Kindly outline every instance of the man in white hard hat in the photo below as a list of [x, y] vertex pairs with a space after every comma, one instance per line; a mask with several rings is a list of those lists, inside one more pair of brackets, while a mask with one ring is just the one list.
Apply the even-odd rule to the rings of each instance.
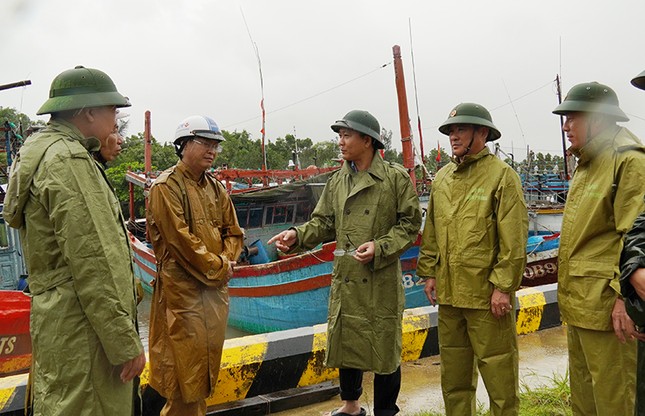
[[161, 416], [206, 415], [206, 399], [213, 393], [218, 377], [228, 315], [228, 296], [227, 285], [243, 246], [243, 233], [238, 223], [234, 207], [223, 185], [206, 173], [221, 150], [221, 143], [224, 138], [218, 126], [212, 119], [202, 116], [191, 116], [182, 121], [176, 131], [174, 144], [180, 161], [157, 178], [150, 190], [147, 220], [149, 237], [153, 246], [158, 266], [151, 310], [149, 350], [151, 367], [150, 385], [168, 400], [161, 412]]

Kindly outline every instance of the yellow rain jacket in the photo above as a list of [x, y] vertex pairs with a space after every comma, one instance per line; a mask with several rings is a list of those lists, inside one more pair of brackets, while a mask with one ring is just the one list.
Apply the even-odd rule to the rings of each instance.
[[436, 294], [438, 303], [461, 308], [490, 309], [490, 300], [494, 287], [508, 294], [518, 289], [526, 263], [526, 246], [528, 235], [528, 214], [519, 177], [512, 168], [492, 154], [487, 147], [475, 155], [468, 155], [462, 163], [452, 162], [440, 170], [433, 182], [417, 267], [417, 276], [436, 279]]
[[151, 374], [150, 385], [166, 398], [178, 398], [187, 403], [204, 399], [213, 393], [218, 377], [228, 315], [229, 300], [226, 279], [229, 261], [238, 259], [243, 246], [243, 233], [238, 223], [234, 207], [223, 185], [209, 176], [194, 177], [181, 160], [176, 166], [167, 170], [156, 179], [150, 191], [147, 219], [149, 238], [153, 245], [157, 263], [157, 279], [154, 283], [153, 299], [151, 308], [149, 349]]
[[119, 376], [122, 364], [140, 355], [143, 350], [135, 325], [136, 313], [134, 278], [125, 227], [119, 204], [102, 171], [89, 152], [99, 150], [100, 142], [94, 138], [85, 139], [76, 127], [64, 121], [51, 121], [44, 130], [30, 137], [21, 149], [13, 168], [5, 201], [4, 216], [10, 227], [19, 228], [29, 274], [28, 280], [32, 298], [30, 327], [33, 349], [34, 415], [132, 415], [133, 383], [122, 383]]
[[620, 278], [619, 262], [624, 235], [632, 226], [637, 215], [644, 210], [643, 196], [645, 192], [645, 146], [628, 130], [618, 126], [614, 126], [601, 133], [583, 147], [576, 155], [579, 159], [565, 206], [559, 252], [558, 303], [563, 320], [569, 324], [583, 328], [602, 331], [613, 331], [611, 315], [616, 299], [620, 293]]
[[375, 258], [365, 266], [349, 255], [336, 256], [334, 262], [328, 312], [328, 331], [326, 365], [330, 367], [358, 369], [384, 374], [392, 374], [400, 365], [402, 346], [402, 316], [405, 300], [399, 257], [416, 241], [421, 223], [421, 216], [418, 197], [408, 174], [400, 165], [385, 162], [377, 151], [369, 169], [355, 173], [347, 163], [329, 179], [309, 222], [296, 228], [299, 248], [311, 249], [319, 243], [336, 240], [336, 248], [351, 252], [365, 242], [375, 241]]

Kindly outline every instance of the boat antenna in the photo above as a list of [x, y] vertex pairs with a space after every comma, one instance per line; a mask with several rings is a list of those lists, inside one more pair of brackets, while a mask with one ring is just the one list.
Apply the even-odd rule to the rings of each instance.
[[[261, 131], [262, 137], [261, 141], [262, 161], [262, 170], [267, 170], [267, 162], [265, 146], [265, 120], [264, 93], [264, 87], [260, 56], [258, 47], [253, 39], [242, 8], [241, 6], [240, 9], [245, 26], [251, 42], [257, 59], [258, 66], [260, 78], [261, 94], [261, 100], [260, 104], [262, 117], [262, 126]], [[266, 178], [263, 179], [266, 181]]]
[[[565, 134], [563, 129], [564, 119], [560, 113], [559, 117], [560, 121], [560, 128], [562, 147], [563, 151], [564, 171], [564, 176], [565, 180], [569, 180], [568, 166], [567, 157], [567, 151]], [[555, 79], [557, 92], [558, 101], [558, 105], [562, 103], [561, 84], [559, 74], [557, 74]]]
[[[509, 100], [509, 102], [513, 111], [515, 117], [517, 121], [520, 131], [524, 144], [526, 144], [525, 136], [518, 116], [516, 110], [514, 106], [514, 103], [509, 93], [508, 89], [504, 80], [502, 79], [503, 84]], [[512, 152], [514, 152], [513, 145], [511, 139], [511, 144]]]
[[414, 57], [412, 36], [411, 19], [409, 17], [409, 33], [410, 39], [411, 55], [413, 78], [414, 91], [416, 108], [418, 127], [417, 125], [419, 136], [420, 150], [422, 163], [425, 167], [424, 145], [423, 144], [422, 129], [420, 116], [419, 111], [418, 95], [416, 79], [415, 62]]

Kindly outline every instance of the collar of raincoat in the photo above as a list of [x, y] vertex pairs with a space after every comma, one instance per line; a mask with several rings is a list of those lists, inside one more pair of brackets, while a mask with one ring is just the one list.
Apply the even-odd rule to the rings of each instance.
[[570, 149], [571, 153], [578, 157], [580, 165], [581, 164], [587, 163], [607, 148], [612, 145], [614, 138], [619, 131], [621, 127], [616, 125], [614, 125], [599, 133], [599, 134], [589, 139], [582, 148], [576, 150]]
[[99, 151], [101, 143], [96, 137], [84, 137], [78, 128], [73, 124], [67, 121], [63, 120], [56, 120], [48, 122], [48, 127], [52, 130], [59, 132], [76, 140], [87, 150], [90, 152], [95, 152]]
[[183, 176], [187, 177], [195, 182], [199, 185], [203, 186], [206, 184], [203, 180], [205, 176], [205, 173], [202, 173], [202, 174], [198, 176], [194, 175], [192, 171], [188, 168], [187, 164], [180, 160], [177, 164], [177, 169]]
[[474, 163], [480, 159], [491, 154], [489, 149], [486, 145], [482, 150], [476, 154], [473, 155], [469, 154], [464, 157], [462, 161], [459, 161], [455, 156], [451, 156], [451, 162], [457, 165], [455, 170], [459, 170], [463, 169], [467, 166]]
[[[364, 172], [366, 172], [380, 180], [384, 180], [386, 176], [385, 168], [384, 164], [386, 163], [383, 159], [378, 151], [375, 153], [369, 168]], [[343, 163], [341, 171], [343, 174], [348, 175], [358, 173], [353, 170], [349, 162]]]

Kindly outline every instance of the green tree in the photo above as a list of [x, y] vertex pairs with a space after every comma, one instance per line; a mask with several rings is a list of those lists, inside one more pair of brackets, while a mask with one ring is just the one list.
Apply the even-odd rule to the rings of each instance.
[[0, 169], [0, 183], [7, 183], [6, 171], [7, 169], [6, 137], [7, 131], [4, 131], [5, 123], [8, 123], [9, 133], [14, 154], [17, 151], [29, 134], [34, 126], [45, 126], [44, 122], [39, 120], [34, 122], [31, 121], [28, 116], [18, 111], [14, 108], [0, 106], [0, 126], [4, 130], [0, 130], [1, 134], [0, 139]]
[[222, 166], [227, 165], [231, 168], [244, 169], [261, 169], [262, 165], [262, 159], [261, 144], [260, 140], [252, 140], [248, 132], [244, 130], [240, 132], [235, 131], [231, 132], [223, 131], [222, 133], [226, 139], [222, 144], [223, 150], [214, 163], [218, 166]]
[[392, 148], [392, 138], [393, 134], [391, 130], [387, 130], [383, 127], [381, 130], [381, 139], [384, 145], [384, 159], [388, 161], [396, 162], [402, 164], [403, 162], [403, 154]]
[[[443, 148], [439, 150], [434, 148], [429, 151], [429, 153], [425, 155], [425, 165], [427, 169], [430, 173], [436, 173], [439, 169], [447, 164], [450, 160], [450, 155], [445, 152]], [[437, 156], [438, 152], [440, 156], [439, 160], [437, 160]]]
[[[125, 179], [125, 175], [128, 170], [135, 172], [144, 172], [145, 168], [144, 157], [144, 133], [139, 133], [125, 138], [122, 152], [114, 161], [110, 163], [110, 167], [106, 171], [106, 175], [114, 188], [121, 203], [123, 211], [127, 213], [129, 198], [129, 187], [128, 183]], [[160, 145], [153, 136], [151, 142], [152, 156], [151, 154], [152, 171], [162, 171], [174, 165], [178, 159], [175, 153], [174, 146], [171, 144]], [[135, 186], [135, 200], [136, 216], [144, 215], [144, 202], [143, 189]]]
[[318, 167], [332, 167], [338, 165], [339, 153], [338, 143], [334, 141], [323, 141], [315, 143], [309, 150], [303, 152], [303, 156], [301, 160], [303, 167], [306, 167], [310, 165], [314, 165]]

